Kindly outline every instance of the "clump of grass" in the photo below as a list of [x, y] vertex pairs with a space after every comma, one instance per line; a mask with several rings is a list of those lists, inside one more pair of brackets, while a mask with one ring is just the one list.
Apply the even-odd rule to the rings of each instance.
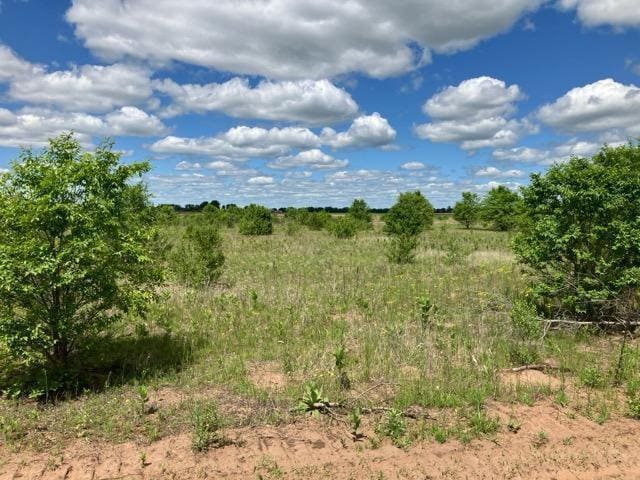
[[212, 447], [215, 448], [223, 447], [229, 443], [222, 431], [222, 423], [218, 413], [216, 404], [210, 400], [205, 402], [196, 404], [193, 409], [191, 414], [192, 432], [191, 446], [194, 451], [199, 452], [205, 451]]
[[408, 439], [404, 436], [407, 430], [407, 426], [402, 414], [399, 410], [392, 408], [386, 414], [377, 426], [375, 431], [378, 435], [390, 438], [395, 446], [402, 447], [408, 445]]

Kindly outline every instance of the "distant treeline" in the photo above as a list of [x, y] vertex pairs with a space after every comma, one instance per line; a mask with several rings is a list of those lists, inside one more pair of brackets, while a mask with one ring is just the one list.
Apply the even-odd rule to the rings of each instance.
[[[158, 206], [166, 205], [171, 207], [177, 212], [201, 212], [207, 205], [211, 205], [216, 208], [224, 209], [237, 208], [237, 205], [233, 204], [227, 204], [223, 205], [217, 200], [205, 201], [199, 204], [187, 204], [183, 205], [171, 204], [162, 204]], [[329, 206], [325, 207], [309, 207], [305, 208], [310, 212], [320, 212], [322, 211], [333, 214], [333, 213], [342, 214], [347, 213], [350, 207], [334, 207]], [[434, 212], [440, 214], [447, 213], [451, 213], [453, 209], [450, 207], [438, 208], [434, 208]], [[372, 213], [386, 214], [390, 208], [371, 208], [368, 210]], [[272, 208], [272, 212], [286, 212], [290, 207], [283, 207], [281, 208]]]

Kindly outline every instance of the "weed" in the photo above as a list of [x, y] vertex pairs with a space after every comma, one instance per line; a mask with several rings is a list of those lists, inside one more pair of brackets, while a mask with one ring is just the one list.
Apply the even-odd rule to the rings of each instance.
[[406, 445], [406, 440], [404, 436], [406, 432], [406, 423], [401, 412], [392, 408], [386, 414], [382, 421], [376, 426], [376, 434], [388, 437], [393, 441], [394, 445], [401, 447]]
[[605, 385], [605, 380], [603, 374], [597, 366], [590, 366], [583, 369], [579, 374], [579, 378], [583, 385], [590, 388], [595, 389], [601, 388]]
[[317, 386], [314, 382], [309, 382], [304, 387], [302, 396], [299, 400], [295, 410], [302, 413], [309, 413], [317, 417], [321, 411], [328, 402], [328, 398], [324, 397], [322, 388]]
[[203, 403], [199, 403], [193, 408], [191, 418], [193, 431], [192, 432], [192, 450], [199, 452], [207, 451], [210, 447], [218, 448], [229, 444], [221, 431], [222, 424], [215, 403], [208, 401]]
[[548, 435], [545, 431], [541, 430], [535, 434], [532, 440], [532, 444], [534, 447], [539, 448], [547, 444], [548, 444], [549, 440]]

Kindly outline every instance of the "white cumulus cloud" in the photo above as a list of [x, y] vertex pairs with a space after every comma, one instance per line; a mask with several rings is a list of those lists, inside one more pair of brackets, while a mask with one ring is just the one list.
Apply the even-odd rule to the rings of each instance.
[[312, 149], [299, 152], [296, 154], [277, 158], [276, 160], [267, 164], [270, 168], [281, 169], [303, 167], [314, 169], [329, 169], [342, 168], [347, 166], [349, 161], [337, 159], [325, 153], [318, 149]]
[[184, 0], [178, 4], [172, 0], [74, 0], [65, 18], [74, 25], [76, 34], [92, 52], [106, 59], [137, 58], [159, 63], [177, 61], [242, 74], [259, 75], [271, 78], [327, 78], [351, 72], [360, 72], [379, 78], [402, 74], [430, 60], [430, 50], [447, 53], [470, 48], [482, 40], [507, 30], [524, 14], [538, 7], [544, 0], [489, 0], [464, 0], [445, 2], [441, 0], [352, 0], [347, 2], [342, 0], [258, 0], [254, 1], [218, 0], [211, 2]]
[[432, 118], [431, 122], [415, 126], [414, 131], [421, 138], [437, 142], [446, 142], [459, 143], [462, 149], [471, 150], [487, 147], [503, 147], [515, 144], [522, 135], [535, 131], [535, 126], [526, 120], [518, 120], [510, 118], [516, 110], [515, 102], [524, 97], [517, 85], [507, 86], [505, 82], [491, 77], [482, 76], [463, 81], [458, 86], [450, 86], [432, 96], [423, 106], [423, 111]]
[[565, 132], [595, 132], [616, 129], [621, 129], [629, 135], [640, 135], [640, 88], [632, 84], [625, 85], [610, 79], [605, 79], [580, 87], [574, 88], [552, 103], [542, 106], [538, 112], [539, 119], [548, 125]]
[[578, 18], [587, 26], [610, 25], [618, 27], [640, 26], [640, 8], [637, 0], [560, 0], [559, 3], [564, 9], [576, 9]]
[[263, 81], [251, 88], [248, 79], [234, 78], [223, 83], [195, 84], [180, 85], [169, 79], [154, 82], [155, 89], [171, 97], [171, 103], [161, 114], [167, 117], [192, 112], [201, 113], [217, 111], [233, 117], [298, 122], [309, 124], [325, 124], [338, 122], [352, 117], [358, 112], [358, 106], [349, 93], [326, 80], [270, 81]]

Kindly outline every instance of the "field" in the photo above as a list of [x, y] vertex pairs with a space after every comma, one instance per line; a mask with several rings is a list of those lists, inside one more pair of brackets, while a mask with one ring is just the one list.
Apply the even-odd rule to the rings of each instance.
[[[83, 367], [84, 379], [73, 392], [43, 401], [0, 399], [0, 478], [640, 478], [640, 453], [637, 448], [640, 408], [626, 399], [640, 387], [640, 343], [630, 339], [621, 357], [622, 336], [589, 330], [549, 330], [533, 341], [520, 335], [511, 317], [513, 301], [526, 290], [527, 278], [510, 251], [511, 234], [480, 229], [464, 230], [444, 215], [422, 236], [415, 264], [391, 265], [383, 254], [386, 241], [377, 218], [373, 230], [359, 233], [355, 239], [338, 239], [325, 232], [288, 228], [283, 218], [276, 223], [273, 236], [243, 237], [234, 229], [224, 229], [225, 270], [220, 282], [208, 288], [190, 289], [171, 281], [146, 321], [124, 322], [91, 347]], [[176, 240], [188, 217], [166, 228], [167, 237]]]

